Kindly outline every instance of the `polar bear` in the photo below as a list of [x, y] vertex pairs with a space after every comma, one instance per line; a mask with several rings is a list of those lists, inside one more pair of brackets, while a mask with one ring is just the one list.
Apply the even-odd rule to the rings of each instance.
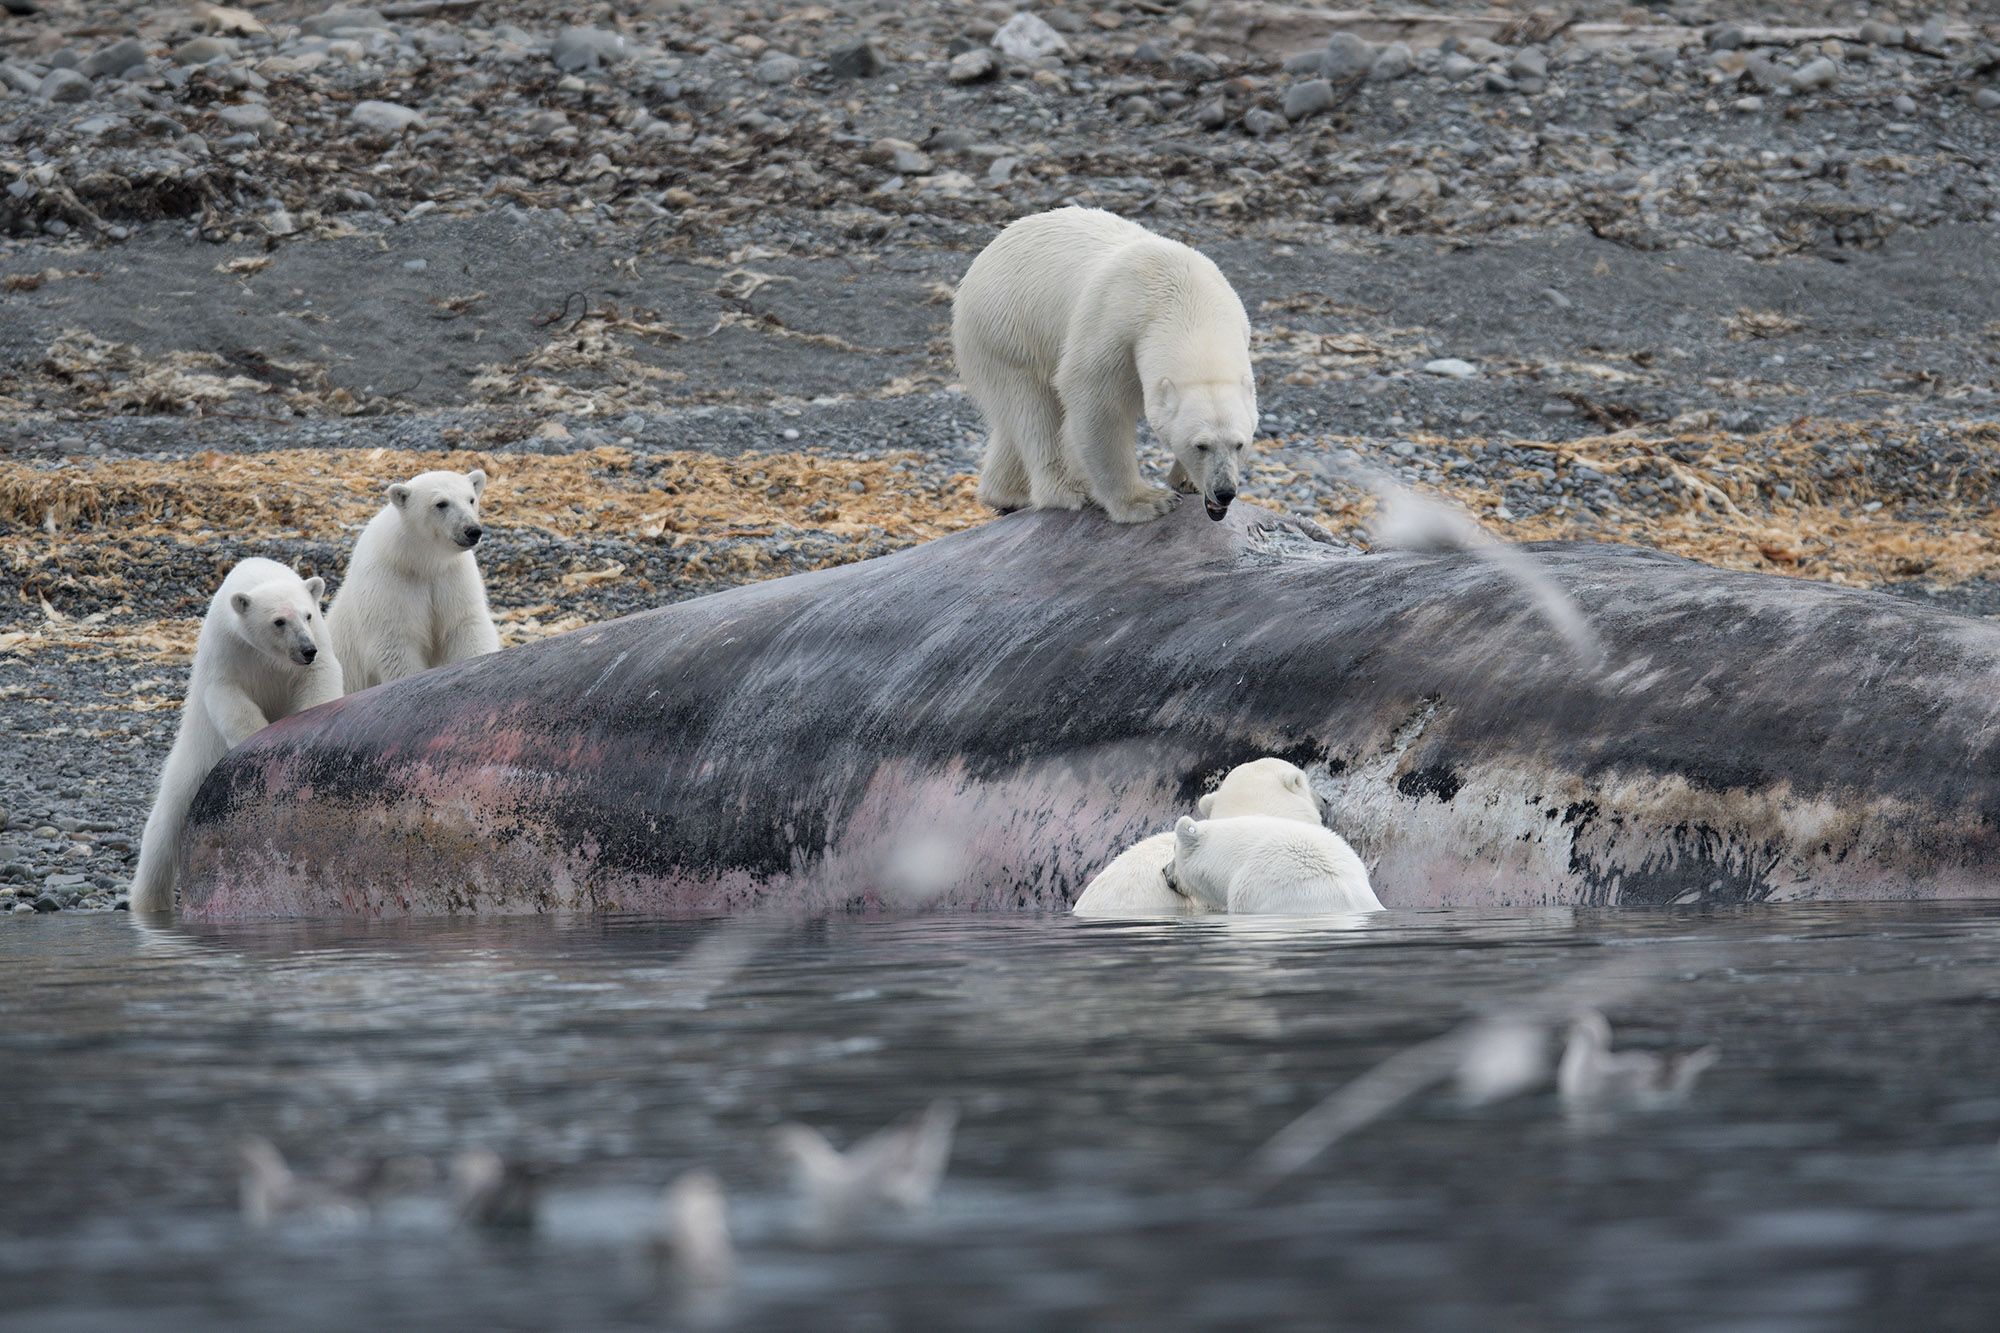
[[956, 291], [952, 339], [961, 379], [987, 419], [990, 435], [978, 490], [981, 501], [1003, 512], [1024, 507], [1076, 509], [1090, 499], [1118, 523], [1137, 523], [1160, 517], [1175, 503], [1173, 490], [1147, 485], [1139, 472], [1135, 430], [1141, 412], [1176, 460], [1167, 478], [1173, 489], [1202, 495], [1210, 519], [1221, 520], [1239, 488], [1243, 456], [1259, 421], [1247, 313], [1217, 265], [1196, 251], [1106, 211], [1068, 207], [1026, 217], [1009, 225], [974, 261]]
[[[1089, 883], [1071, 910], [1080, 917], [1138, 917], [1183, 915], [1205, 911], [1205, 905], [1191, 901], [1167, 885], [1166, 872], [1174, 857], [1175, 835], [1170, 831], [1145, 838], [1115, 857]], [[1322, 823], [1321, 805], [1302, 770], [1277, 757], [1264, 757], [1232, 768], [1215, 791], [1201, 797], [1196, 808], [1203, 819], [1258, 815], [1294, 820], [1317, 827]]]
[[1182, 816], [1175, 828], [1175, 855], [1165, 877], [1176, 891], [1212, 910], [1240, 914], [1311, 914], [1381, 910], [1363, 863], [1344, 839], [1322, 827], [1307, 827], [1298, 821], [1259, 816], [1244, 816], [1201, 821]]
[[436, 667], [497, 651], [499, 644], [474, 551], [483, 534], [479, 505], [488, 478], [482, 469], [467, 472], [429, 471], [387, 488], [389, 503], [371, 519], [358, 540], [327, 619], [350, 693]]
[[174, 884], [185, 817], [202, 780], [225, 753], [270, 723], [342, 696], [341, 664], [331, 650], [320, 608], [323, 579], [302, 580], [296, 572], [272, 560], [249, 557], [232, 568], [211, 601], [199, 633], [179, 729], [159, 780], [156, 798], [142, 835], [140, 857], [128, 905], [135, 912], [168, 911], [174, 904]]

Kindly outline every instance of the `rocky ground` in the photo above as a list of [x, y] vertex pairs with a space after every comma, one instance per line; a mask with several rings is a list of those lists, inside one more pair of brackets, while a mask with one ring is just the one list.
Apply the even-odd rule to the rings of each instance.
[[0, 911], [116, 904], [174, 719], [196, 621], [221, 570], [246, 554], [274, 555], [331, 578], [387, 482], [428, 466], [481, 464], [494, 476], [483, 559], [505, 636], [517, 641], [743, 581], [865, 557], [985, 520], [970, 496], [981, 428], [953, 379], [947, 335], [951, 284], [999, 224], [1072, 201], [1115, 208], [1211, 252], [1253, 309], [1265, 421], [1250, 499], [1312, 515], [1359, 542], [1370, 503], [1340, 475], [1350, 453], [1463, 503], [1499, 534], [1644, 542], [1727, 565], [1893, 589], [1981, 615], [1997, 608], [1995, 364], [2000, 355], [2000, 31], [1981, 28], [1983, 6], [1696, 0], [1640, 6], [1444, 4], [1355, 15], [1229, 0], [1014, 5], [563, 3], [427, 0], [328, 11], [319, 5], [8, 0], [0, 14], [0, 714], [15, 760], [0, 775]]

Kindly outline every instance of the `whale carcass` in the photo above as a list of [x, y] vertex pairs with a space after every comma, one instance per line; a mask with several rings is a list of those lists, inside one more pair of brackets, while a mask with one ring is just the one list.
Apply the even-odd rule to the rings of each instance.
[[1529, 548], [1602, 637], [1604, 664], [1586, 668], [1496, 565], [1465, 553], [1356, 553], [1314, 526], [1240, 503], [1221, 524], [1186, 504], [1159, 522], [1120, 527], [1091, 512], [1023, 512], [891, 556], [709, 595], [374, 688], [271, 726], [218, 765], [195, 800], [183, 862], [183, 912], [191, 918], [609, 910], [707, 914], [768, 904], [815, 910], [919, 902], [947, 908], [1062, 908], [1118, 849], [1171, 823], [1233, 764], [1271, 753], [1304, 765], [1389, 906], [1705, 903], [1988, 895], [2000, 857], [2000, 628], [1881, 595], [1712, 568], [1637, 549], [1577, 543]]

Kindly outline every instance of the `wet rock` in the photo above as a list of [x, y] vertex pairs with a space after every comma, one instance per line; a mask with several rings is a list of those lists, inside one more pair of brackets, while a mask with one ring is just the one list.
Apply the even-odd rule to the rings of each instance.
[[1355, 34], [1343, 32], [1333, 35], [1321, 56], [1321, 72], [1328, 78], [1337, 82], [1357, 80], [1369, 75], [1378, 57], [1378, 52], [1373, 44]]
[[358, 128], [368, 133], [383, 136], [395, 136], [423, 123], [423, 116], [412, 108], [384, 101], [368, 100], [356, 104], [349, 113], [349, 120]]
[[615, 63], [626, 59], [629, 53], [625, 38], [620, 34], [594, 28], [572, 27], [559, 33], [551, 43], [550, 58], [559, 70], [573, 73], [594, 70], [605, 64]]
[[148, 52], [144, 43], [135, 38], [126, 38], [102, 49], [84, 61], [78, 71], [92, 79], [121, 75], [128, 69], [147, 60]]
[[827, 55], [828, 71], [837, 79], [865, 79], [874, 77], [887, 67], [887, 60], [873, 42], [864, 40], [837, 48]]
[[1288, 121], [1296, 123], [1333, 106], [1335, 101], [1332, 83], [1322, 77], [1295, 84], [1285, 92], [1281, 110]]
[[74, 70], [57, 68], [51, 71], [41, 82], [37, 94], [42, 100], [53, 103], [74, 103], [89, 99], [92, 91], [90, 80]]
[[946, 75], [950, 83], [963, 85], [991, 79], [997, 72], [997, 62], [989, 49], [979, 48], [964, 52], [952, 58]]
[[1407, 76], [1415, 66], [1413, 51], [1406, 43], [1393, 42], [1384, 46], [1370, 68], [1368, 75], [1370, 81], [1379, 83], [1393, 81]]
[[1069, 42], [1047, 22], [1034, 14], [1023, 11], [1016, 14], [998, 29], [991, 44], [1007, 56], [1024, 61], [1038, 60], [1046, 57], [1065, 58], [1072, 52]]
[[59, 897], [52, 893], [45, 892], [33, 899], [32, 910], [39, 913], [52, 913], [62, 910], [63, 904]]

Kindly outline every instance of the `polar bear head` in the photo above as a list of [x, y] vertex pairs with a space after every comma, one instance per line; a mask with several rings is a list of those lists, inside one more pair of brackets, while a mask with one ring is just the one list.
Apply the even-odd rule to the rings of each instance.
[[275, 662], [307, 667], [314, 662], [323, 643], [324, 621], [319, 609], [325, 581], [318, 577], [302, 581], [295, 576], [273, 580], [230, 595], [235, 631], [241, 639]]
[[1254, 815], [1291, 819], [1316, 825], [1323, 823], [1323, 808], [1304, 771], [1277, 757], [1264, 757], [1233, 768], [1216, 790], [1201, 797], [1196, 807], [1201, 819], [1229, 818]]
[[1188, 383], [1162, 379], [1152, 390], [1146, 416], [1155, 433], [1171, 450], [1191, 490], [1201, 494], [1209, 518], [1221, 521], [1238, 491], [1245, 452], [1254, 435], [1258, 418], [1254, 378], [1246, 372], [1240, 380]]
[[1215, 911], [1228, 911], [1227, 885], [1235, 869], [1220, 840], [1206, 837], [1202, 824], [1183, 815], [1174, 827], [1175, 849], [1173, 858], [1163, 871], [1168, 887], [1192, 902]]
[[392, 506], [399, 514], [407, 534], [421, 545], [444, 554], [472, 550], [483, 534], [479, 505], [487, 479], [483, 470], [474, 469], [468, 472], [430, 471], [390, 486], [387, 493]]

